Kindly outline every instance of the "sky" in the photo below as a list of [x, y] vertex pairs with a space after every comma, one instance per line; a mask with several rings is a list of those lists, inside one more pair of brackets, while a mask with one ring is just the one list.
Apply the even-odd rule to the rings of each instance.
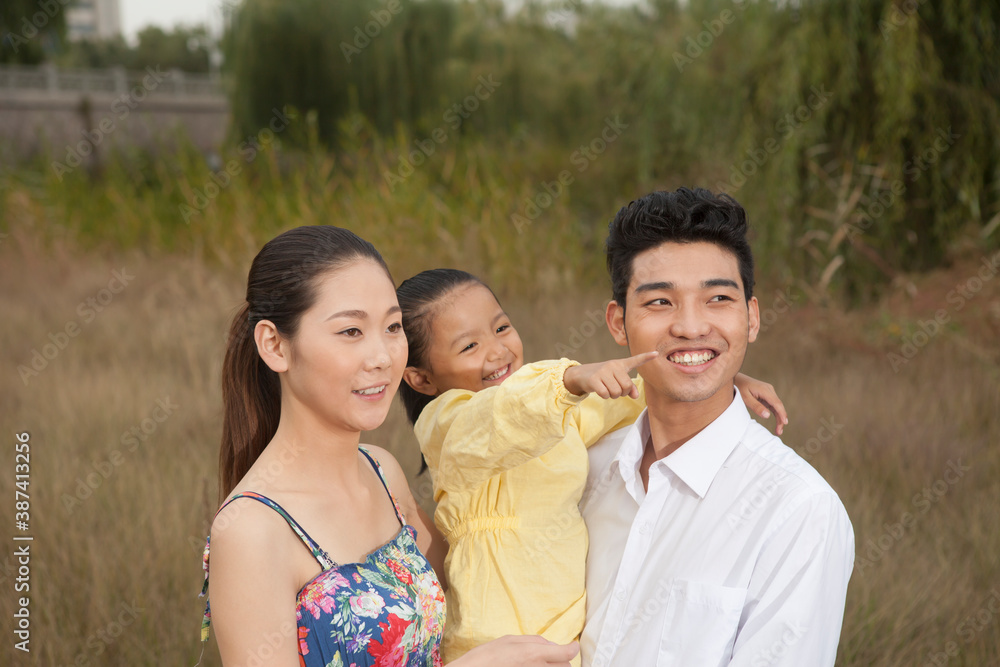
[[221, 8], [224, 0], [119, 0], [119, 5], [123, 32], [126, 39], [132, 40], [139, 30], [151, 24], [168, 30], [178, 24], [194, 25], [207, 24], [217, 34], [221, 29]]
[[[218, 35], [221, 31], [222, 21], [221, 7], [238, 4], [239, 0], [119, 0], [123, 33], [126, 39], [133, 40], [138, 31], [151, 24], [156, 25], [168, 30], [180, 23], [188, 25], [207, 24], [212, 32]], [[604, 0], [605, 3], [618, 5], [627, 4], [636, 0]], [[351, 1], [349, 0], [330, 0], [334, 1]]]

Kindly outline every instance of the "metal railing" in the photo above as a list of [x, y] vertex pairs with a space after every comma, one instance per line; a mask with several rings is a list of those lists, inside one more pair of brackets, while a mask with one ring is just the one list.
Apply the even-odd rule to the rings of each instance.
[[59, 69], [51, 65], [33, 66], [9, 65], [0, 67], [0, 94], [26, 92], [57, 94], [73, 94], [90, 93], [115, 95], [128, 93], [136, 87], [142, 87], [152, 72], [157, 77], [155, 88], [157, 95], [176, 97], [224, 97], [222, 82], [217, 75], [188, 73], [177, 70], [159, 70], [152, 67], [144, 71], [129, 71], [121, 67], [108, 69]]

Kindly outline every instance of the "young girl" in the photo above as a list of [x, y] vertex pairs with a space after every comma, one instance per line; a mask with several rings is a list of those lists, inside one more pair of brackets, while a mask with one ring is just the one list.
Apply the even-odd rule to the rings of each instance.
[[[657, 357], [657, 352], [585, 366], [566, 359], [524, 365], [521, 340], [491, 290], [474, 276], [458, 270], [438, 269], [423, 272], [403, 282], [397, 290], [410, 352], [400, 392], [434, 482], [435, 523], [448, 539], [449, 548], [444, 567], [450, 588], [442, 654], [445, 660], [453, 660], [485, 641], [508, 634], [539, 634], [560, 644], [578, 639], [585, 620], [585, 564], [588, 545], [586, 528], [577, 508], [589, 470], [586, 448], [607, 433], [634, 422], [644, 407], [640, 385], [629, 377], [629, 371]], [[761, 400], [777, 408], [779, 429], [785, 420], [781, 403], [770, 386], [743, 376], [736, 379], [747, 405], [768, 417]]]
[[[246, 302], [233, 321], [223, 368], [224, 421], [220, 454], [220, 492], [226, 499], [216, 516], [204, 557], [207, 590], [210, 563], [213, 619], [206, 607], [203, 640], [212, 620], [224, 665], [438, 667], [445, 599], [434, 569], [436, 532], [414, 501], [398, 463], [382, 448], [359, 445], [361, 431], [374, 429], [384, 421], [402, 374], [407, 350], [391, 276], [375, 247], [346, 230], [328, 226], [294, 228], [267, 243], [254, 260], [248, 278]], [[454, 664], [466, 666], [504, 664], [568, 664], [578, 647], [554, 645], [539, 637], [515, 637], [479, 647]]]

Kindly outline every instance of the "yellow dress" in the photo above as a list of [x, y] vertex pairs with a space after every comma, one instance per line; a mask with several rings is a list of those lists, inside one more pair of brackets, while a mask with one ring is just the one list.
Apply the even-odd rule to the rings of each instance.
[[437, 507], [434, 521], [450, 543], [445, 565], [447, 580], [447, 619], [441, 653], [446, 664], [485, 642], [509, 634], [539, 634], [559, 644], [578, 639], [585, 621], [585, 566], [588, 544], [586, 529], [578, 508], [589, 470], [586, 448], [607, 433], [634, 422], [644, 407], [644, 398], [604, 400], [592, 394], [580, 398], [569, 393], [562, 382], [565, 370], [576, 362], [564, 359], [525, 365], [503, 383], [478, 392], [451, 390], [434, 399], [423, 411], [414, 429], [432, 476]]

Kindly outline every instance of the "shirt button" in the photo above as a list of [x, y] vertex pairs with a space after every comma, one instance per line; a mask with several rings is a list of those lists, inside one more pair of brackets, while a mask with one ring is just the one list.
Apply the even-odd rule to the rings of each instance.
[[651, 526], [649, 522], [645, 522], [640, 525], [639, 532], [644, 535], [648, 534], [651, 530]]
[[622, 589], [618, 589], [616, 593], [615, 592], [615, 596], [619, 601], [623, 601], [625, 598], [625, 591]]

